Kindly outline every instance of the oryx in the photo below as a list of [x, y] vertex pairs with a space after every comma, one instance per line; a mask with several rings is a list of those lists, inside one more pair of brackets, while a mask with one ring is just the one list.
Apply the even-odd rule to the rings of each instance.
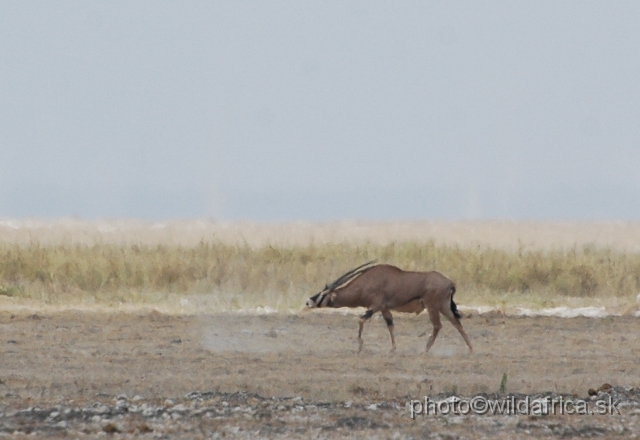
[[472, 352], [472, 346], [462, 326], [456, 305], [452, 299], [456, 289], [454, 283], [439, 272], [408, 272], [387, 264], [372, 264], [376, 261], [371, 261], [347, 272], [321, 291], [307, 300], [306, 306], [310, 308], [329, 307], [333, 308], [346, 307], [364, 307], [368, 310], [360, 317], [358, 337], [360, 352], [363, 344], [362, 333], [364, 323], [375, 313], [380, 312], [385, 320], [391, 337], [392, 351], [396, 348], [391, 311], [420, 314], [426, 308], [434, 330], [427, 342], [426, 351], [431, 348], [441, 328], [440, 314], [444, 315], [459, 332]]

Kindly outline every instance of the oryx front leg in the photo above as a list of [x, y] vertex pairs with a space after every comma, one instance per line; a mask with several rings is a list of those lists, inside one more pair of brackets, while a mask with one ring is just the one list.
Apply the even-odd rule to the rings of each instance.
[[371, 310], [367, 310], [367, 312], [362, 315], [359, 320], [359, 331], [358, 335], [359, 347], [358, 353], [360, 353], [362, 349], [363, 345], [362, 335], [363, 327], [364, 323], [369, 319], [370, 319], [374, 312]]
[[390, 311], [386, 310], [381, 312], [383, 317], [384, 318], [388, 328], [390, 335], [392, 344], [392, 348], [389, 352], [395, 352], [396, 348], [396, 345], [393, 331], [394, 327], [392, 315]]
[[431, 322], [433, 326], [433, 332], [430, 337], [427, 343], [426, 348], [426, 353], [431, 348], [442, 326], [440, 319], [440, 312], [436, 309], [429, 309], [429, 317]]

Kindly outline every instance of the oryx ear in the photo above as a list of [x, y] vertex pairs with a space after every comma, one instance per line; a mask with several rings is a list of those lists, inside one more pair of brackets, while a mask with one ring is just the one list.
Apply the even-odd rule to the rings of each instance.
[[336, 292], [332, 292], [330, 296], [330, 301], [332, 302], [337, 298], [337, 294]]

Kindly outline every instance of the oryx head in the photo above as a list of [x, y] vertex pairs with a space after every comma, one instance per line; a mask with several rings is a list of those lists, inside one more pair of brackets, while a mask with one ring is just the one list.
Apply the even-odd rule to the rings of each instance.
[[369, 268], [371, 264], [375, 262], [375, 260], [373, 260], [347, 272], [330, 284], [325, 286], [325, 288], [321, 291], [307, 300], [306, 305], [309, 308], [331, 307], [338, 294], [335, 290], [339, 289], [347, 284]]
[[309, 308], [318, 308], [323, 307], [330, 306], [333, 300], [336, 296], [336, 293], [332, 291], [329, 285], [326, 285], [324, 289], [307, 300], [306, 305]]

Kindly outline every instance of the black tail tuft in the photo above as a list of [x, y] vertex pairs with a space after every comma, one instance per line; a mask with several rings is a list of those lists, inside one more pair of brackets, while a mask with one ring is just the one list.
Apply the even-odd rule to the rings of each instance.
[[451, 301], [451, 309], [454, 315], [457, 319], [461, 319], [461, 316], [453, 299]]
[[456, 290], [454, 286], [452, 289], [451, 300], [451, 310], [456, 318], [461, 320], [461, 316], [454, 301], [453, 300], [453, 295], [454, 295]]

